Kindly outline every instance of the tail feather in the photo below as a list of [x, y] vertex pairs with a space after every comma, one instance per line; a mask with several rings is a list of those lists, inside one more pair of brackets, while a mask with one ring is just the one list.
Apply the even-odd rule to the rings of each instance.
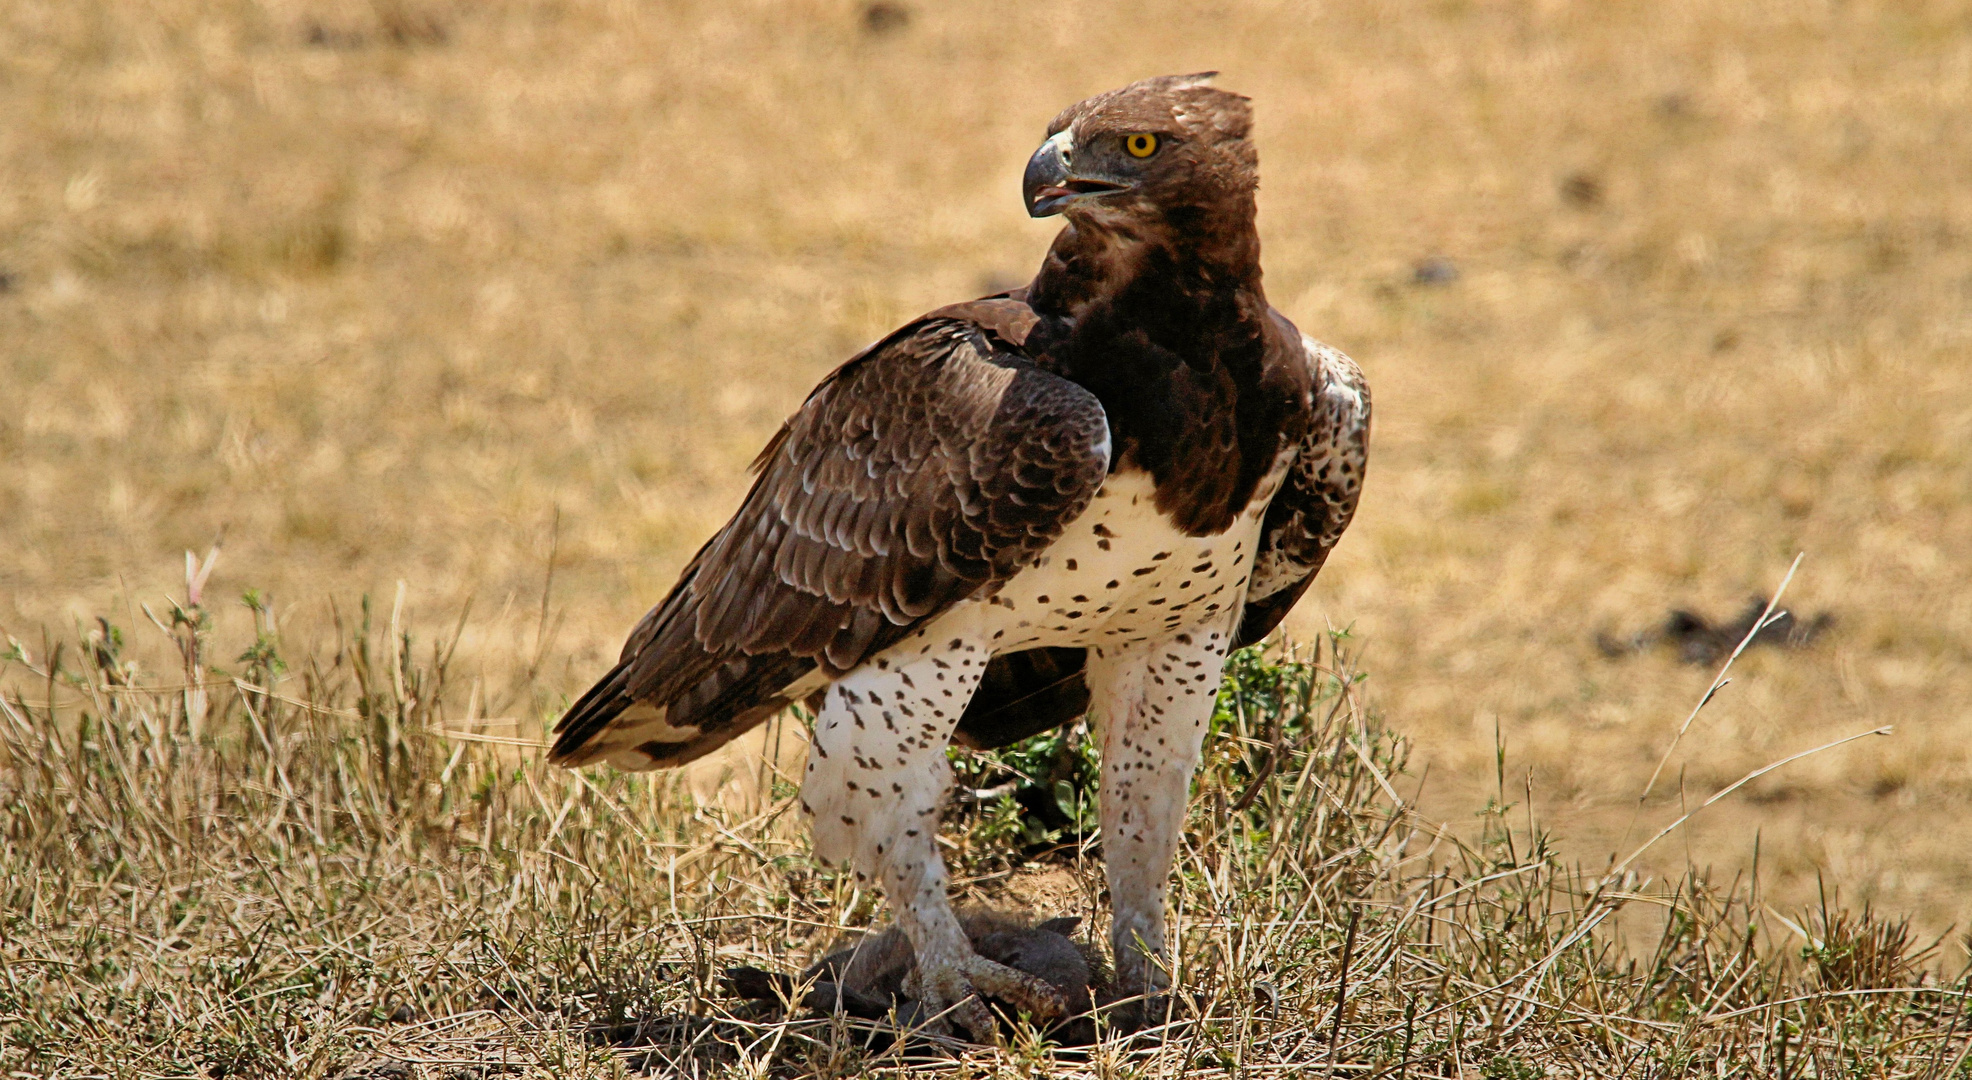
[[636, 696], [634, 665], [624, 661], [576, 701], [560, 721], [549, 760], [571, 768], [606, 761], [623, 769], [640, 770], [681, 765], [711, 752], [775, 714], [812, 689], [814, 660], [780, 653], [757, 656], [739, 656], [714, 664], [695, 682], [662, 698]]
[[1086, 713], [1092, 700], [1085, 679], [1086, 651], [1078, 648], [1039, 648], [993, 656], [954, 733], [954, 741], [977, 750], [995, 749], [1073, 722]]
[[619, 663], [604, 677], [586, 691], [569, 707], [555, 727], [556, 738], [549, 756], [551, 762], [570, 767], [578, 767], [598, 759], [602, 755], [584, 752], [593, 739], [604, 730], [633, 703], [628, 693], [629, 667], [628, 663]]

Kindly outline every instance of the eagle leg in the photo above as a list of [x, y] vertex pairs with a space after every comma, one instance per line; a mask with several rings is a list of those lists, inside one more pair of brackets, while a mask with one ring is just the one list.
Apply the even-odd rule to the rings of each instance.
[[1230, 625], [1215, 630], [1201, 628], [1117, 651], [1092, 649], [1087, 670], [1102, 747], [1100, 814], [1106, 875], [1113, 903], [1111, 942], [1118, 996], [1145, 1003], [1129, 1011], [1142, 1016], [1148, 998], [1169, 988], [1165, 918], [1165, 892], [1184, 818], [1189, 787], [1212, 714], [1230, 635]]
[[851, 868], [859, 882], [879, 882], [917, 959], [912, 993], [927, 1014], [946, 1013], [980, 1042], [996, 1041], [997, 1025], [979, 995], [995, 996], [1046, 1020], [1066, 1014], [1066, 999], [1045, 981], [977, 956], [954, 913], [947, 894], [948, 873], [935, 841], [943, 804], [953, 782], [945, 753], [952, 731], [985, 670], [989, 652], [951, 619], [940, 619], [936, 630], [922, 630], [852, 670], [829, 687], [817, 716], [801, 793], [802, 808], [813, 816], [814, 852], [823, 861]]

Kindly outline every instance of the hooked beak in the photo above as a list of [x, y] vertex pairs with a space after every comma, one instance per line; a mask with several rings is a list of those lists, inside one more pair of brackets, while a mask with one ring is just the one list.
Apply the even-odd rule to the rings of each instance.
[[1030, 159], [1023, 174], [1023, 197], [1031, 217], [1038, 218], [1059, 214], [1072, 203], [1127, 189], [1125, 185], [1073, 175], [1068, 162], [1068, 151], [1072, 146], [1072, 135], [1067, 129], [1046, 140]]

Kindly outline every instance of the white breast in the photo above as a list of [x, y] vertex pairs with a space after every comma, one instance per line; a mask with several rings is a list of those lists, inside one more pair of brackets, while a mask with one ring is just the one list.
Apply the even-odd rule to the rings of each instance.
[[986, 627], [994, 653], [1044, 646], [1101, 648], [1163, 638], [1192, 627], [1229, 622], [1242, 607], [1263, 513], [1284, 471], [1285, 461], [1262, 483], [1250, 510], [1222, 534], [1186, 537], [1154, 505], [1151, 476], [1135, 469], [1110, 476], [1089, 507], [1039, 560], [1011, 580], [992, 598], [968, 602], [987, 605]]

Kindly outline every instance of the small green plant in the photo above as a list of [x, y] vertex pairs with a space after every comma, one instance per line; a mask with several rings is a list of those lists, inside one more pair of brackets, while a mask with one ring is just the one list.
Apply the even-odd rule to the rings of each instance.
[[1545, 1074], [1543, 1070], [1537, 1066], [1511, 1055], [1502, 1055], [1491, 1056], [1480, 1069], [1480, 1076], [1486, 1080], [1540, 1080]]
[[948, 752], [961, 796], [954, 804], [950, 820], [976, 841], [968, 848], [991, 860], [1024, 853], [1068, 849], [1098, 828], [1096, 794], [1099, 785], [1100, 754], [1086, 722], [1078, 722], [993, 751], [969, 752], [955, 748]]

